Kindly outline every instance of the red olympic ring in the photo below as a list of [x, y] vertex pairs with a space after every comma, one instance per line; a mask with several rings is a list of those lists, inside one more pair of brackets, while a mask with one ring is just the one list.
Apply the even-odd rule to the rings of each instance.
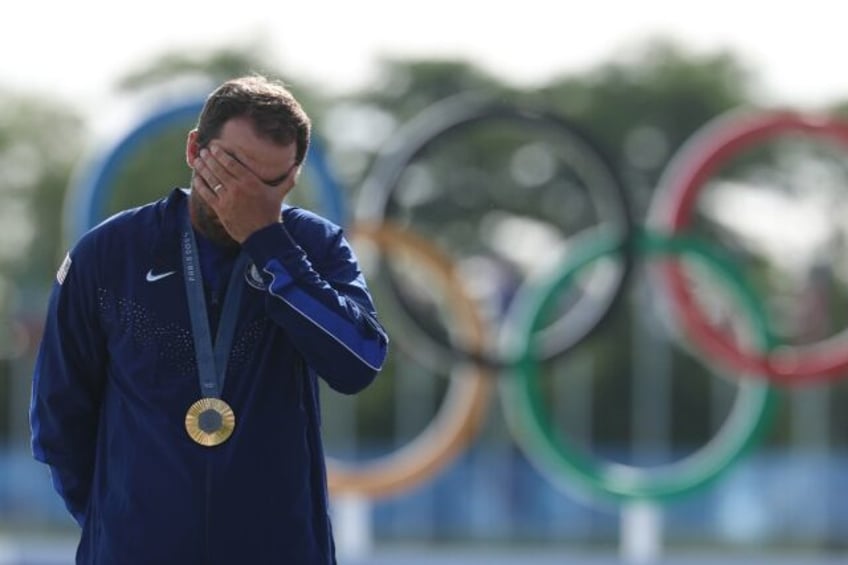
[[[848, 123], [829, 117], [813, 117], [791, 112], [772, 112], [750, 113], [732, 112], [720, 117], [697, 134], [680, 150], [661, 179], [653, 201], [648, 225], [658, 231], [673, 235], [682, 233], [691, 225], [697, 197], [714, 173], [731, 158], [761, 142], [789, 134], [798, 134], [823, 140], [832, 140], [848, 148]], [[832, 379], [842, 376], [848, 368], [848, 330], [824, 340], [803, 346], [783, 346], [768, 352], [760, 352], [737, 343], [733, 338], [709, 322], [708, 316], [698, 304], [679, 262], [672, 259], [659, 270], [661, 283], [665, 285], [668, 298], [685, 334], [710, 358], [727, 365], [737, 371], [762, 375], [782, 384], [803, 384], [824, 379]]]

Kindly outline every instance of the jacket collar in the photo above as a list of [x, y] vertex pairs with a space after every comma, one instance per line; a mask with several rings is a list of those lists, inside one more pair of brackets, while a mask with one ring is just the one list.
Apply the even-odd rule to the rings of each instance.
[[188, 212], [188, 189], [182, 188], [175, 188], [165, 200], [160, 201], [157, 212], [159, 228], [158, 233], [154, 239], [152, 249], [153, 263], [152, 267], [158, 271], [177, 270], [181, 269], [180, 240], [180, 234], [184, 217]]

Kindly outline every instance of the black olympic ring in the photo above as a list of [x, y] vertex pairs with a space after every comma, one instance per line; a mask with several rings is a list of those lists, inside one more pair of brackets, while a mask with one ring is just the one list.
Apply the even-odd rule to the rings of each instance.
[[[615, 260], [616, 266], [611, 277], [609, 270], [599, 273], [589, 282], [590, 292], [584, 291], [556, 322], [538, 332], [539, 352], [541, 360], [558, 359], [601, 326], [622, 295], [634, 263], [632, 245], [635, 223], [623, 185], [608, 155], [589, 134], [576, 124], [547, 109], [499, 102], [472, 95], [460, 95], [435, 104], [402, 127], [376, 159], [358, 197], [356, 220], [369, 223], [390, 220], [400, 225], [406, 224], [392, 216], [399, 208], [397, 195], [407, 172], [417, 159], [433, 154], [435, 149], [464, 133], [472, 142], [473, 128], [482, 124], [499, 127], [495, 134], [503, 146], [510, 142], [509, 135], [518, 131], [533, 136], [533, 144], [545, 140], [556, 145], [557, 168], [551, 176], [558, 180], [569, 175], [569, 182], [562, 188], [584, 190], [601, 223], [577, 234], [566, 234], [569, 245], [584, 237], [611, 236], [622, 242]], [[493, 343], [482, 347], [451, 340], [448, 335], [423, 324], [427, 347], [418, 341], [415, 348], [425, 362], [446, 366], [460, 358], [497, 369], [512, 367], [516, 361], [497, 349], [498, 337], [493, 335]], [[393, 296], [405, 314], [421, 322], [408, 291], [389, 268], [388, 273]], [[536, 252], [541, 258], [550, 250], [540, 249]], [[504, 320], [509, 321], [510, 312], [508, 305]], [[560, 215], [568, 210], [555, 210]], [[530, 144], [524, 139], [524, 147]]]

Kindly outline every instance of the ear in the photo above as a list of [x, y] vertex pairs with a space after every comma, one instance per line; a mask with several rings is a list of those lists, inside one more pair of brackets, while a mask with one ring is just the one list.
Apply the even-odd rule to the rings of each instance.
[[186, 162], [190, 169], [193, 169], [193, 162], [198, 157], [200, 149], [197, 142], [198, 133], [197, 129], [193, 129], [188, 133], [186, 147]]

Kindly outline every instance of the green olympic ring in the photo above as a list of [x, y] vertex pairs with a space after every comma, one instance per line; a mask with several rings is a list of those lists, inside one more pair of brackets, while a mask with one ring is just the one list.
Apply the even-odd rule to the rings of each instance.
[[[556, 296], [574, 282], [577, 273], [591, 262], [614, 253], [620, 244], [611, 239], [596, 239], [571, 259], [562, 263], [551, 277], [526, 294], [518, 329], [513, 337], [519, 363], [515, 366], [516, 378], [502, 380], [501, 398], [507, 422], [520, 447], [537, 470], [561, 488], [568, 490], [578, 487], [584, 492], [614, 501], [667, 499], [692, 492], [713, 481], [759, 442], [770, 423], [777, 392], [765, 378], [745, 379], [738, 382], [739, 390], [727, 419], [712, 439], [688, 456], [662, 466], [648, 468], [600, 460], [571, 445], [551, 427], [539, 386], [540, 366], [531, 337], [554, 302]], [[642, 231], [637, 236], [636, 251], [650, 255], [690, 255], [718, 274], [751, 319], [756, 345], [765, 351], [775, 347], [775, 340], [767, 328], [765, 312], [753, 292], [729, 262], [702, 242], [691, 238], [668, 238]]]

